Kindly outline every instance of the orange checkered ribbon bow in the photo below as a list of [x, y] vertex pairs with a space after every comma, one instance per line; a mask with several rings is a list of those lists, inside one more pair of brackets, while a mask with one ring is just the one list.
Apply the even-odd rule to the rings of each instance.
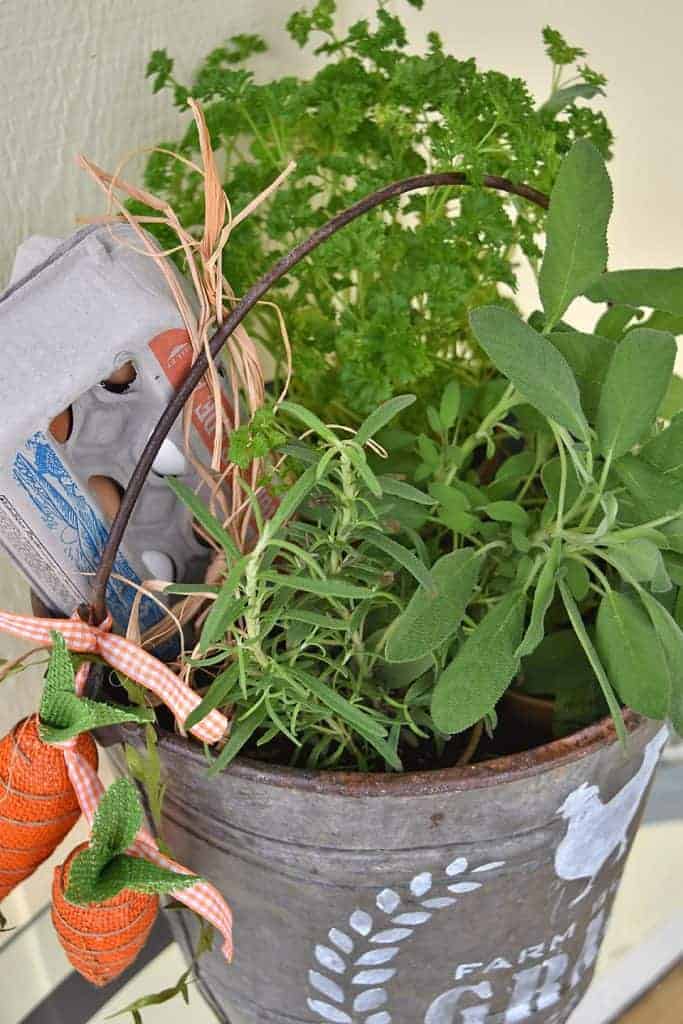
[[[181, 725], [200, 701], [199, 696], [182, 683], [166, 665], [128, 640], [110, 633], [111, 621], [109, 617], [98, 628], [85, 623], [75, 614], [73, 618], [64, 620], [23, 616], [0, 612], [0, 630], [47, 647], [52, 645], [52, 632], [61, 633], [69, 650], [78, 653], [99, 655], [112, 667], [156, 695], [167, 705]], [[232, 916], [228, 905], [215, 887], [201, 880], [191, 887], [171, 892], [173, 897], [209, 921], [223, 936], [222, 952], [229, 961], [232, 957]], [[76, 739], [58, 745], [63, 749], [68, 772], [83, 814], [90, 826], [104, 789], [95, 769], [76, 751]], [[130, 853], [182, 874], [194, 873], [160, 852], [152, 835], [144, 828], [139, 831]], [[215, 743], [224, 736], [228, 728], [228, 720], [220, 712], [213, 710], [190, 731], [206, 743]], [[84, 691], [90, 666], [84, 662], [76, 676], [76, 691], [80, 696]]]
[[[154, 694], [165, 703], [181, 726], [202, 699], [195, 692], [183, 684], [169, 668], [156, 658], [127, 639], [110, 633], [111, 621], [109, 617], [98, 627], [87, 624], [76, 615], [69, 619], [36, 618], [0, 612], [0, 630], [31, 641], [40, 646], [50, 647], [52, 643], [51, 634], [56, 631], [62, 634], [69, 650], [76, 653], [100, 655], [109, 665]], [[215, 743], [227, 733], [228, 721], [218, 710], [213, 710], [190, 730], [198, 738], [209, 744]], [[77, 690], [84, 685], [88, 670], [84, 665], [77, 676]]]

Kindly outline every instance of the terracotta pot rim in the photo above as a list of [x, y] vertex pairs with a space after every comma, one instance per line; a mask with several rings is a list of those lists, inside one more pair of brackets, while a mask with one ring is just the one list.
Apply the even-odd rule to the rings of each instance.
[[[226, 774], [267, 785], [347, 797], [398, 796], [421, 796], [442, 792], [480, 789], [527, 778], [574, 762], [618, 741], [611, 717], [607, 717], [575, 733], [529, 750], [468, 766], [400, 773], [365, 773], [350, 771], [310, 770], [269, 764], [245, 757], [237, 757], [226, 770]], [[160, 745], [174, 750], [205, 767], [206, 762], [202, 751], [177, 734], [162, 731]], [[632, 733], [647, 720], [629, 709], [624, 709], [623, 718], [628, 734]]]

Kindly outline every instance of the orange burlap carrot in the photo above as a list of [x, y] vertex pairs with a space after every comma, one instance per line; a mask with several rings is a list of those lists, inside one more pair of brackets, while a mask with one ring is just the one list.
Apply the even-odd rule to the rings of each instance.
[[[217, 889], [162, 853], [152, 835], [142, 827], [142, 810], [133, 785], [122, 778], [105, 794], [96, 770], [98, 752], [87, 731], [103, 725], [131, 721], [150, 723], [154, 716], [152, 709], [115, 707], [83, 697], [88, 665], [82, 664], [76, 677], [64, 635], [55, 630], [38, 634], [42, 644], [51, 639], [52, 649], [39, 713], [20, 723], [0, 744], [0, 900], [52, 852], [83, 812], [92, 830], [90, 843], [76, 852], [56, 874], [53, 916], [65, 949], [74, 966], [97, 984], [104, 984], [119, 973], [142, 947], [156, 915], [158, 893], [168, 892], [216, 928], [223, 937], [222, 951], [228, 962], [232, 955], [232, 914]], [[172, 679], [162, 678], [157, 689], [161, 689], [182, 722], [201, 699], [188, 702], [185, 688], [164, 666], [160, 666]], [[139, 661], [127, 650], [130, 678], [149, 682], [151, 669], [144, 651]], [[222, 715], [203, 727], [209, 716], [195, 727], [207, 742], [224, 734], [226, 725]], [[78, 637], [81, 626], [71, 620], [59, 624], [73, 636]], [[35, 620], [26, 619], [27, 635], [34, 637]], [[18, 617], [12, 617], [12, 628], [21, 629]], [[130, 941], [119, 942], [125, 932]]]
[[52, 920], [60, 942], [72, 966], [85, 978], [96, 986], [104, 986], [119, 975], [136, 957], [143, 947], [155, 922], [159, 907], [158, 895], [136, 892], [127, 888], [104, 902], [79, 906], [67, 900], [65, 894], [68, 886], [72, 861], [77, 854], [88, 848], [88, 844], [83, 844], [73, 851], [63, 865], [55, 868], [52, 891]]
[[63, 637], [55, 632], [53, 636], [53, 648], [45, 678], [44, 690], [39, 713], [21, 721], [0, 742], [0, 901], [4, 898], [54, 851], [81, 816], [80, 800], [72, 781], [68, 760], [80, 762], [96, 771], [98, 760], [96, 745], [87, 730], [102, 725], [125, 721], [149, 721], [153, 712], [139, 708], [119, 708], [77, 697], [74, 668]]
[[196, 876], [177, 872], [150, 862], [139, 854], [136, 841], [143, 824], [142, 808], [134, 784], [121, 777], [101, 797], [94, 816], [90, 841], [76, 848], [63, 865], [55, 869], [52, 894], [52, 920], [60, 942], [72, 966], [94, 985], [103, 986], [119, 975], [135, 959], [145, 943], [159, 911], [158, 893], [180, 891], [199, 882]]
[[[63, 750], [41, 741], [38, 716], [33, 715], [20, 722], [0, 742], [0, 900], [4, 899], [14, 887], [30, 875], [56, 848], [79, 819], [81, 812], [76, 794], [68, 774]], [[82, 733], [76, 741], [76, 750], [95, 770], [98, 762], [96, 745], [88, 733]]]

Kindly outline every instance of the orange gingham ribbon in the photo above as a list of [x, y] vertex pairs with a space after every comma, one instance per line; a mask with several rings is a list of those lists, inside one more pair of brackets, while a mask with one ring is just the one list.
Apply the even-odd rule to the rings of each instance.
[[[204, 881], [200, 881], [189, 887], [170, 892], [173, 897], [204, 918], [223, 935], [222, 953], [229, 962], [232, 958], [233, 949], [232, 936], [232, 914], [225, 900], [214, 886]], [[95, 770], [75, 749], [76, 739], [58, 745], [63, 749], [68, 772], [83, 814], [91, 827], [100, 798], [104, 792], [104, 788]], [[160, 852], [155, 840], [148, 830], [141, 828], [132, 847], [128, 851], [131, 855], [154, 862], [158, 865], [181, 874], [194, 874], [190, 870]]]
[[[67, 620], [43, 619], [0, 612], [0, 630], [45, 646], [52, 646], [51, 632], [62, 633], [69, 651], [98, 654], [111, 666], [157, 695], [170, 709], [181, 724], [201, 700], [194, 692], [183, 685], [175, 674], [157, 659], [129, 641], [110, 633], [111, 621], [109, 616], [99, 628], [86, 624], [77, 615]], [[232, 915], [228, 905], [216, 888], [209, 883], [201, 881], [190, 887], [171, 892], [172, 896], [211, 923], [223, 936], [222, 952], [229, 962], [232, 958]], [[97, 773], [77, 751], [76, 738], [56, 745], [63, 750], [68, 773], [80, 807], [90, 827], [104, 789]], [[181, 874], [194, 874], [190, 870], [161, 853], [151, 833], [142, 827], [129, 853]], [[228, 720], [219, 712], [213, 711], [190, 731], [209, 744], [215, 742], [226, 733]], [[90, 667], [85, 662], [76, 675], [75, 686], [78, 696], [83, 694]]]
[[[70, 619], [37, 618], [0, 612], [0, 630], [31, 641], [41, 646], [52, 646], [51, 634], [56, 631], [62, 634], [69, 650], [78, 653], [99, 655], [112, 667], [154, 694], [166, 704], [182, 728], [187, 717], [201, 702], [200, 696], [188, 686], [184, 685], [175, 673], [158, 659], [127, 639], [109, 632], [112, 620], [108, 617], [100, 627], [84, 623], [76, 614]], [[212, 744], [224, 737], [228, 728], [228, 719], [215, 708], [189, 731], [208, 744]], [[87, 678], [88, 666], [84, 664], [77, 675], [77, 692], [81, 692]]]

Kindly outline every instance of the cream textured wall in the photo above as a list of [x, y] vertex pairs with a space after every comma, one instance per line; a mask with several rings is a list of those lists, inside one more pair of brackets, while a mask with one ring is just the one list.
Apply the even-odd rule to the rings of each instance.
[[[16, 243], [29, 232], [64, 233], [71, 229], [76, 215], [99, 208], [94, 188], [74, 166], [74, 154], [81, 150], [109, 168], [128, 150], [177, 133], [178, 119], [166, 95], [153, 97], [142, 75], [151, 49], [164, 45], [177, 57], [181, 79], [207, 50], [235, 31], [260, 31], [272, 42], [272, 51], [258, 62], [262, 73], [293, 71], [302, 66], [301, 54], [281, 29], [288, 13], [304, 0], [248, 0], [241, 3], [205, 0], [0, 0], [0, 282], [5, 279]], [[639, 0], [519, 0], [514, 4], [427, 0], [422, 14], [395, 0], [419, 45], [427, 28], [438, 27], [451, 51], [464, 58], [477, 53], [481, 64], [525, 76], [540, 99], [548, 87], [548, 65], [539, 40], [541, 27], [548, 21], [589, 50], [591, 62], [610, 77], [608, 108], [618, 138], [613, 169], [617, 205], [611, 233], [614, 266], [667, 265], [683, 262], [683, 197], [680, 186], [680, 165], [683, 154], [680, 108], [680, 41], [683, 36], [683, 5], [677, 0], [659, 0], [645, 5]], [[371, 12], [373, 0], [339, 0], [340, 9], [350, 18]]]

